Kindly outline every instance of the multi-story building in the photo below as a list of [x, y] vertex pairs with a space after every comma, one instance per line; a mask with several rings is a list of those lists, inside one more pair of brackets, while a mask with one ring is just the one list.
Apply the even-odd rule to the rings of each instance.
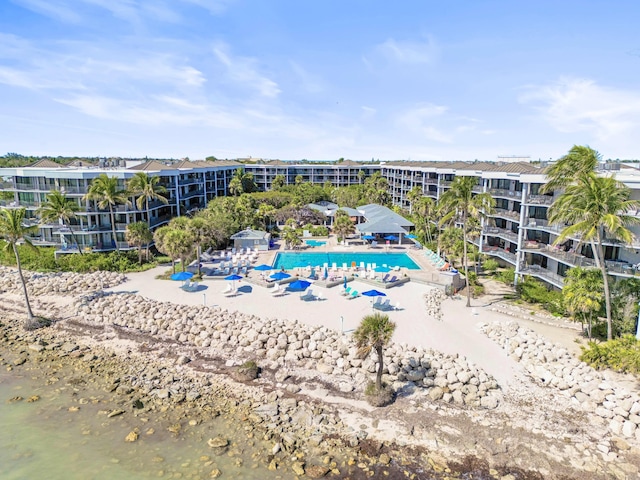
[[[388, 180], [393, 205], [409, 208], [408, 193], [416, 186], [426, 195], [438, 200], [456, 176], [472, 176], [478, 179], [477, 192], [489, 192], [496, 200], [496, 209], [483, 223], [481, 236], [473, 241], [482, 252], [514, 267], [518, 275], [531, 275], [561, 289], [566, 271], [573, 266], [594, 266], [590, 247], [573, 238], [558, 246], [552, 246], [563, 226], [548, 224], [547, 210], [554, 200], [554, 194], [541, 194], [540, 190], [545, 181], [544, 166], [526, 162], [421, 162], [395, 161], [376, 164], [347, 161], [333, 163], [313, 162], [252, 161], [183, 161], [169, 165], [154, 160], [124, 167], [63, 166], [44, 160], [28, 167], [0, 169], [0, 191], [12, 194], [12, 199], [0, 201], [0, 205], [27, 207], [27, 218], [37, 224], [36, 210], [45, 200], [46, 194], [53, 190], [60, 190], [80, 204], [78, 218], [71, 226], [81, 247], [90, 247], [97, 250], [109, 250], [114, 247], [108, 210], [98, 210], [96, 203], [83, 199], [93, 178], [103, 173], [117, 177], [122, 187], [138, 170], [161, 178], [160, 182], [167, 190], [168, 205], [152, 201], [150, 222], [152, 230], [168, 222], [172, 217], [205, 207], [212, 198], [227, 195], [229, 182], [238, 167], [252, 174], [260, 190], [269, 190], [276, 176], [281, 174], [290, 185], [297, 180], [319, 184], [330, 183], [337, 187], [357, 184], [378, 171]], [[608, 239], [605, 254], [612, 275], [631, 276], [639, 272], [632, 266], [640, 264], [640, 242], [625, 246]], [[116, 209], [117, 244], [125, 249], [124, 234], [127, 224], [145, 219], [145, 212], [137, 209], [132, 199], [131, 205], [119, 205]], [[633, 190], [633, 198], [640, 199], [640, 170], [614, 164], [615, 170], [608, 171]], [[60, 245], [67, 234], [60, 224], [40, 225], [36, 241], [42, 244]]]

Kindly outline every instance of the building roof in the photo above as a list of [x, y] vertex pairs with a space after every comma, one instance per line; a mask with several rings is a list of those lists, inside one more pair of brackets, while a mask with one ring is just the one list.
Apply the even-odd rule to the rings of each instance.
[[233, 240], [240, 239], [259, 239], [259, 240], [263, 239], [265, 240], [269, 238], [270, 234], [264, 231], [254, 230], [249, 228], [242, 231], [238, 232], [229, 238]]
[[414, 223], [406, 219], [392, 210], [384, 206], [376, 204], [370, 204], [357, 207], [357, 209], [366, 219], [368, 223], [374, 223], [383, 220], [388, 223], [394, 223], [402, 227], [413, 227]]
[[41, 159], [31, 164], [26, 167], [35, 168], [64, 168], [64, 165], [54, 162], [48, 159]]
[[356, 225], [356, 229], [361, 233], [381, 234], [385, 234], [398, 233], [405, 234], [409, 232], [406, 229], [394, 221], [388, 218], [384, 218], [379, 220], [370, 222], [361, 223]]
[[128, 170], [145, 171], [173, 170], [175, 170], [175, 168], [169, 166], [163, 163], [156, 160], [148, 160], [143, 163], [129, 167]]
[[362, 213], [356, 209], [355, 209], [348, 207], [341, 207], [337, 209], [345, 212], [351, 217], [358, 217], [362, 216]]

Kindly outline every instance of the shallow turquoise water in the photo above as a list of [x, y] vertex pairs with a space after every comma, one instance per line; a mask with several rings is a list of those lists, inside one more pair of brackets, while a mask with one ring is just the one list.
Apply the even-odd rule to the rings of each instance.
[[[223, 472], [223, 478], [258, 479], [281, 479], [294, 478], [290, 472], [270, 472], [264, 464], [251, 458], [249, 451], [232, 456], [226, 454], [214, 455], [206, 443], [209, 438], [219, 435], [232, 439], [237, 438], [238, 444], [233, 443], [229, 450], [240, 450], [243, 434], [241, 427], [237, 429], [218, 419], [211, 420], [192, 428], [184, 422], [183, 432], [178, 436], [167, 431], [166, 426], [152, 420], [144, 421], [142, 416], [136, 418], [129, 412], [119, 417], [108, 419], [105, 414], [113, 407], [101, 400], [105, 392], [80, 390], [67, 386], [42, 386], [25, 376], [21, 377], [3, 372], [0, 376], [0, 479], [5, 480], [19, 480], [39, 478], [73, 480], [103, 480], [122, 479], [133, 480], [155, 478], [210, 478], [211, 469], [218, 468]], [[140, 439], [134, 443], [128, 443], [123, 440], [134, 427], [140, 430]], [[31, 403], [26, 401], [33, 395], [39, 395], [41, 400]], [[151, 436], [145, 433], [152, 427], [156, 431]], [[18, 396], [25, 398], [17, 401], [9, 400]], [[204, 456], [210, 457], [209, 465]], [[263, 451], [268, 446], [261, 445]]]
[[317, 267], [322, 266], [326, 263], [331, 267], [334, 262], [340, 268], [344, 262], [350, 267], [354, 261], [358, 267], [362, 261], [366, 265], [375, 263], [379, 266], [386, 265], [391, 268], [395, 266], [402, 267], [412, 270], [420, 270], [419, 266], [405, 253], [392, 253], [382, 252], [378, 253], [360, 252], [351, 252], [347, 253], [335, 252], [316, 252], [312, 253], [300, 252], [286, 252], [277, 254], [273, 265], [274, 269], [290, 269], [309, 266]]

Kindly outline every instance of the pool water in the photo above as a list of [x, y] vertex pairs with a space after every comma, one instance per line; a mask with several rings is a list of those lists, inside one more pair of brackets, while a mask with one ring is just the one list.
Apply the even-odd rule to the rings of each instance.
[[312, 240], [305, 240], [306, 245], [310, 246], [311, 247], [318, 247], [323, 246], [327, 243], [326, 241]]
[[291, 269], [301, 267], [311, 266], [315, 267], [322, 266], [326, 263], [330, 266], [335, 262], [339, 268], [345, 262], [350, 268], [353, 262], [359, 266], [362, 261], [366, 265], [376, 263], [377, 266], [387, 265], [389, 267], [403, 267], [412, 270], [418, 270], [421, 268], [405, 253], [364, 253], [353, 252], [345, 253], [329, 252], [315, 253], [295, 252], [277, 253], [273, 266], [274, 269]]

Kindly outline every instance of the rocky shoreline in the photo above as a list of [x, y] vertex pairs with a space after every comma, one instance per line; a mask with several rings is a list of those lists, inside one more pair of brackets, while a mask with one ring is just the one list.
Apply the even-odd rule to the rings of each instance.
[[[241, 420], [250, 434], [270, 442], [270, 451], [261, 452], [260, 461], [269, 468], [308, 478], [368, 478], [379, 475], [384, 478], [468, 478], [464, 472], [474, 471], [474, 478], [621, 478], [636, 478], [640, 459], [639, 443], [632, 437], [625, 439], [581, 408], [567, 409], [558, 393], [529, 380], [520, 391], [502, 391], [495, 381], [463, 358], [396, 345], [385, 351], [386, 379], [399, 391], [397, 401], [389, 407], [374, 410], [362, 400], [361, 390], [375, 368], [375, 361], [358, 359], [348, 340], [332, 330], [257, 318], [221, 310], [154, 302], [135, 295], [98, 293], [105, 284], [112, 285], [125, 278], [103, 273], [84, 275], [81, 280], [69, 273], [50, 277], [36, 288], [29, 284], [37, 314], [55, 320], [51, 327], [25, 333], [16, 319], [22, 316], [21, 299], [14, 279], [3, 271], [0, 281], [3, 308], [1, 334], [4, 366], [18, 370], [33, 362], [66, 361], [83, 366], [88, 374], [104, 382], [123, 412], [153, 414], [184, 409], [196, 423], [212, 413]], [[262, 371], [256, 380], [237, 379], [237, 367], [247, 360], [255, 360]], [[633, 401], [626, 416], [632, 415]]]

